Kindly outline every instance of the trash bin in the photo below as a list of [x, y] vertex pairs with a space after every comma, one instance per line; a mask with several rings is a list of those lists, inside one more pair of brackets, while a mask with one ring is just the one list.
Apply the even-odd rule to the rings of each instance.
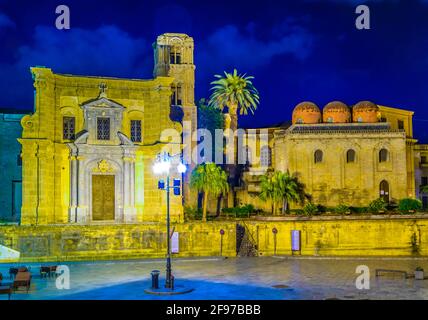
[[151, 272], [152, 282], [152, 289], [159, 289], [159, 277], [160, 271], [158, 270], [154, 270]]

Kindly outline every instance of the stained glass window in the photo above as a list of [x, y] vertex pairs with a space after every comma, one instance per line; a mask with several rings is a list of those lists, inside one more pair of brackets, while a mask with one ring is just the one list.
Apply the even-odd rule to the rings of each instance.
[[97, 139], [100, 140], [110, 140], [110, 118], [97, 118]]

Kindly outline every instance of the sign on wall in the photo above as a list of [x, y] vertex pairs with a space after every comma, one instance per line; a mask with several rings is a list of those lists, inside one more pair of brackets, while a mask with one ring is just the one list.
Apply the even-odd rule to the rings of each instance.
[[179, 236], [178, 232], [174, 232], [171, 237], [171, 253], [179, 253]]
[[301, 251], [301, 231], [299, 230], [291, 230], [291, 249], [293, 252], [296, 251]]

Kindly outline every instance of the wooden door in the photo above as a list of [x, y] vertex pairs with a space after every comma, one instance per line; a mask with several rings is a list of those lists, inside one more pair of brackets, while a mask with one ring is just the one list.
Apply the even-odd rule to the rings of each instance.
[[115, 220], [115, 175], [92, 175], [92, 220], [96, 221], [105, 220]]

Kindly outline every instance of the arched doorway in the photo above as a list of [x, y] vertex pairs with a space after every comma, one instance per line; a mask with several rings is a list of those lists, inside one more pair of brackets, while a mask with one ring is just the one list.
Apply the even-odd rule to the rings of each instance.
[[389, 203], [390, 198], [389, 193], [389, 184], [386, 180], [382, 180], [380, 184], [380, 192], [379, 194], [380, 198], [385, 199], [383, 200], [387, 203]]

